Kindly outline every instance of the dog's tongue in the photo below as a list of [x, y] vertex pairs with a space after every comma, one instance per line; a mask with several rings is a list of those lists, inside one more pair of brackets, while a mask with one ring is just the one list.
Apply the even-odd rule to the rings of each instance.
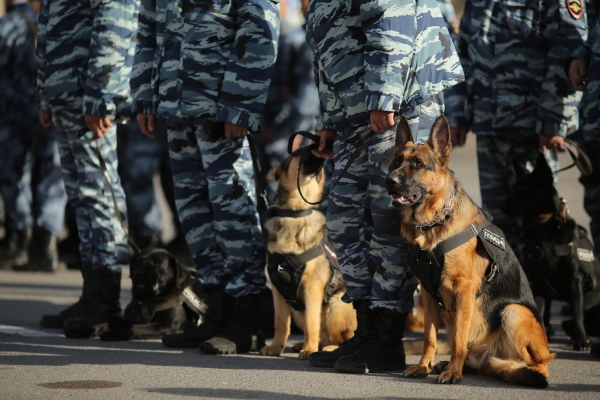
[[409, 196], [407, 197], [399, 195], [394, 195], [392, 196], [392, 200], [401, 204], [411, 204], [417, 201], [420, 195], [416, 194], [415, 195]]

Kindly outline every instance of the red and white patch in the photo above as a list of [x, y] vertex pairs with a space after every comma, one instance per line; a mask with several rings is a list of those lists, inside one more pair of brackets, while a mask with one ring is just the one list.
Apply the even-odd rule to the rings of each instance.
[[576, 19], [576, 20], [580, 19], [583, 15], [583, 5], [582, 0], [565, 0], [566, 2], [567, 9], [572, 18]]

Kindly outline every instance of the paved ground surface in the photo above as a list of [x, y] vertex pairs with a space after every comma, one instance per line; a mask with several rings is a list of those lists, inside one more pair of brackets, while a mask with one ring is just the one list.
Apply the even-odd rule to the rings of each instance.
[[[589, 354], [572, 351], [566, 337], [560, 329], [562, 303], [554, 304], [552, 323], [558, 334], [551, 340], [551, 347], [558, 357], [550, 366], [550, 387], [544, 390], [534, 390], [509, 385], [492, 378], [468, 374], [461, 384], [452, 386], [435, 385], [433, 377], [421, 380], [403, 379], [399, 373], [352, 375], [336, 373], [331, 370], [313, 368], [291, 353], [291, 345], [302, 338], [295, 335], [283, 357], [269, 358], [254, 354], [238, 356], [206, 356], [195, 350], [169, 350], [158, 341], [143, 341], [106, 343], [97, 339], [68, 340], [58, 331], [43, 330], [37, 326], [41, 315], [60, 311], [63, 307], [76, 301], [80, 293], [81, 279], [79, 272], [70, 270], [52, 274], [0, 272], [0, 399], [181, 399], [193, 397], [211, 399], [400, 399], [404, 398], [433, 399], [600, 399], [600, 361], [595, 361]], [[472, 136], [468, 147], [454, 150], [452, 166], [474, 200], [479, 202], [477, 173]], [[572, 215], [586, 227], [589, 221], [581, 206], [582, 190], [575, 171], [570, 170], [560, 176], [559, 191], [570, 202]], [[122, 305], [130, 301], [128, 271], [123, 272]], [[408, 364], [418, 362], [418, 356], [408, 356]]]

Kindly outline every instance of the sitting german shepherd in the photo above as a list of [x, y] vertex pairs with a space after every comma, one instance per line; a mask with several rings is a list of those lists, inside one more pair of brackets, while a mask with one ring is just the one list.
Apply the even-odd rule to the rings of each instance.
[[457, 383], [461, 380], [465, 366], [476, 369], [479, 373], [494, 375], [507, 382], [542, 388], [547, 386], [548, 366], [555, 355], [550, 353], [546, 336], [526, 276], [501, 231], [491, 223], [489, 215], [475, 205], [448, 167], [451, 146], [449, 126], [445, 117], [441, 116], [434, 123], [427, 143], [423, 145], [413, 143], [408, 122], [404, 117], [398, 126], [396, 141], [387, 181], [387, 190], [403, 216], [401, 231], [411, 246], [408, 257], [409, 266], [422, 285], [425, 310], [424, 345], [423, 354], [419, 364], [405, 370], [404, 377], [425, 377], [432, 371], [437, 345], [437, 332], [440, 321], [440, 312], [444, 316], [451, 343], [450, 362], [441, 362], [433, 368], [438, 373], [437, 383]]
[[300, 173], [299, 186], [304, 197], [310, 201], [318, 201], [322, 195], [325, 176], [323, 169], [323, 160], [308, 152], [300, 166], [300, 157], [289, 157], [269, 171], [266, 180], [279, 182], [273, 206], [269, 210], [269, 218], [266, 224], [268, 235], [268, 273], [271, 281], [275, 315], [274, 321], [275, 333], [271, 346], [266, 346], [260, 351], [262, 355], [279, 356], [284, 350], [290, 331], [292, 308], [294, 321], [304, 332], [304, 342], [294, 346], [301, 359], [307, 359], [310, 354], [320, 350], [333, 351], [343, 342], [352, 337], [357, 326], [355, 309], [351, 305], [341, 301], [345, 288], [332, 246], [328, 243], [324, 215], [302, 199], [298, 192], [297, 180]]
[[585, 229], [577, 224], [568, 214], [567, 200], [560, 198], [554, 184], [553, 174], [543, 154], [539, 153], [533, 173], [523, 171], [523, 176], [513, 187], [505, 205], [506, 214], [521, 217], [523, 224], [524, 262], [537, 306], [544, 319], [547, 331], [550, 337], [549, 324], [549, 309], [553, 299], [567, 302], [572, 306], [574, 314], [572, 320], [563, 321], [563, 329], [572, 337], [574, 350], [583, 351], [589, 347], [588, 336], [600, 336], [600, 263], [594, 254], [592, 244]]

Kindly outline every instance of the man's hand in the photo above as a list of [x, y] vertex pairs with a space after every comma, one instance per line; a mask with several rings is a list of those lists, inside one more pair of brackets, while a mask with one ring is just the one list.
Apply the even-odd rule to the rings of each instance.
[[468, 131], [468, 129], [463, 127], [451, 127], [450, 130], [451, 137], [451, 141], [453, 146], [463, 146], [466, 142], [466, 138]]
[[586, 83], [584, 79], [587, 73], [587, 66], [585, 60], [576, 58], [571, 60], [569, 67], [569, 78], [573, 86], [576, 90], [581, 91], [585, 90], [587, 82]]
[[373, 110], [370, 114], [371, 129], [375, 132], [384, 132], [389, 129], [395, 125], [394, 118], [394, 111], [389, 111]]
[[52, 115], [41, 110], [39, 112], [39, 116], [41, 127], [45, 129], [48, 129], [52, 127]]
[[103, 138], [105, 134], [113, 124], [108, 116], [85, 115], [84, 117], [88, 128], [97, 138]]
[[539, 135], [539, 146], [542, 151], [549, 149], [556, 150], [564, 148], [564, 141], [563, 137], [559, 136], [555, 136]]
[[312, 150], [313, 155], [320, 158], [327, 159], [333, 159], [333, 147], [332, 145], [337, 135], [336, 131], [330, 130], [320, 130], [316, 132], [316, 135], [320, 137], [319, 145], [317, 150]]
[[248, 128], [243, 126], [237, 125], [231, 123], [225, 122], [224, 125], [224, 135], [226, 139], [240, 138], [245, 137], [248, 133]]
[[156, 138], [154, 131], [158, 126], [155, 115], [149, 114], [138, 113], [136, 118], [141, 130], [143, 134], [152, 138]]

